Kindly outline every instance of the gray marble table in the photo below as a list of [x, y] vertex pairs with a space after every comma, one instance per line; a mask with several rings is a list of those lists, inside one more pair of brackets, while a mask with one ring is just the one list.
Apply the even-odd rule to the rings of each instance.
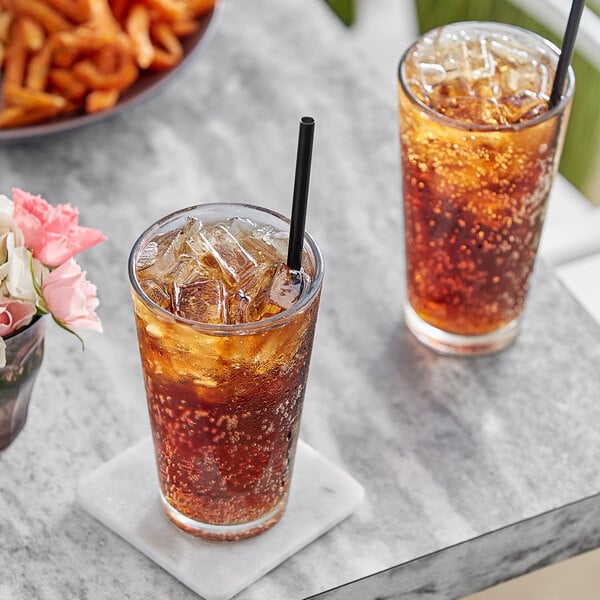
[[327, 271], [303, 420], [302, 438], [356, 477], [366, 489], [366, 500], [354, 515], [238, 595], [240, 600], [418, 598], [449, 599], [600, 544], [600, 368], [600, 330], [543, 265], [538, 265], [522, 335], [512, 348], [496, 356], [472, 359], [442, 358], [421, 347], [405, 330], [401, 315], [403, 267], [394, 72], [383, 80], [351, 46], [321, 0], [229, 0], [213, 46], [161, 94], [120, 115], [87, 128], [31, 142], [0, 147], [0, 183], [6, 193], [15, 185], [79, 207], [83, 224], [102, 228], [109, 240], [80, 257], [89, 277], [99, 286], [105, 334], [86, 336], [86, 349], [54, 327], [48, 327], [46, 356], [25, 429], [0, 460], [0, 599], [182, 599], [195, 597], [186, 587], [75, 505], [75, 488], [78, 480], [149, 433], [126, 272], [127, 253], [140, 231], [165, 213], [199, 202], [222, 200], [247, 202], [289, 213], [298, 118], [310, 113], [317, 121], [308, 227], [323, 247]]

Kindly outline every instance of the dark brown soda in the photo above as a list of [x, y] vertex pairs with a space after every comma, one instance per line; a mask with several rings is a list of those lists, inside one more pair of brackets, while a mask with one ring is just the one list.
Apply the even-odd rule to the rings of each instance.
[[[241, 365], [236, 358], [254, 345], [257, 350], [269, 342], [269, 337], [290, 335], [291, 331], [279, 331], [242, 338], [243, 347], [223, 355], [222, 364], [210, 372], [210, 380], [186, 380], [185, 372], [179, 376], [169, 375], [169, 368], [156, 368], [166, 360], [161, 342], [148, 333], [145, 323], [137, 318], [141, 354], [145, 364], [144, 377], [162, 494], [171, 506], [187, 517], [202, 523], [231, 526], [256, 520], [278, 507], [285, 508], [296, 446], [316, 312], [316, 307], [299, 316], [293, 330], [307, 339], [287, 361], [279, 361], [275, 355], [268, 369], [249, 354]], [[235, 338], [229, 338], [223, 345], [236, 345]]]
[[522, 312], [541, 234], [548, 196], [557, 167], [563, 135], [559, 133], [562, 115], [548, 115], [525, 125], [488, 127], [442, 117], [410, 100], [400, 84], [399, 90], [401, 154], [408, 300], [412, 308], [424, 321], [446, 332], [462, 335], [479, 335], [494, 331], [514, 321]]

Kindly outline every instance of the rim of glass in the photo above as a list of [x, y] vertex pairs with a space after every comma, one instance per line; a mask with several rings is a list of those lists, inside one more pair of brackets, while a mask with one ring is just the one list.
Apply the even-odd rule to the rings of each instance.
[[571, 64], [569, 68], [566, 88], [559, 102], [549, 110], [535, 118], [518, 123], [510, 124], [490, 125], [476, 124], [451, 118], [444, 115], [434, 110], [415, 96], [406, 81], [404, 75], [406, 60], [416, 46], [423, 38], [443, 29], [451, 28], [452, 29], [476, 27], [497, 31], [505, 30], [510, 31], [518, 31], [525, 36], [534, 38], [554, 54], [558, 60], [561, 51], [555, 44], [537, 33], [519, 26], [510, 24], [490, 21], [460, 21], [442, 25], [420, 35], [407, 49], [402, 55], [398, 68], [398, 80], [407, 98], [432, 118], [446, 125], [459, 129], [476, 132], [487, 131], [516, 131], [530, 127], [547, 120], [562, 112], [572, 97], [575, 85], [575, 76]]
[[[315, 239], [305, 230], [303, 253], [308, 246], [314, 260], [314, 268], [315, 274], [308, 290], [297, 303], [282, 312], [262, 320], [244, 323], [230, 324], [222, 324], [204, 323], [179, 316], [163, 308], [151, 300], [145, 293], [141, 287], [136, 276], [135, 267], [136, 258], [139, 250], [154, 233], [162, 227], [186, 214], [202, 209], [213, 210], [221, 208], [231, 207], [247, 209], [274, 217], [289, 226], [291, 220], [275, 211], [266, 208], [244, 203], [233, 203], [218, 202], [193, 205], [170, 213], [151, 225], [138, 237], [131, 250], [128, 261], [128, 272], [131, 285], [134, 291], [153, 311], [163, 315], [168, 319], [214, 335], [251, 334], [283, 326], [310, 305], [321, 287], [323, 276], [323, 257]], [[233, 213], [230, 217], [237, 216]]]

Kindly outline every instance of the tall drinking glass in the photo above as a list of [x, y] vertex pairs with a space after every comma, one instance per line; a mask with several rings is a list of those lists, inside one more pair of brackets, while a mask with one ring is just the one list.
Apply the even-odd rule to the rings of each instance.
[[206, 204], [179, 211], [151, 226], [134, 245], [128, 266], [163, 509], [176, 526], [194, 535], [213, 540], [236, 540], [255, 535], [274, 525], [286, 510], [323, 276], [321, 252], [311, 236], [305, 235], [301, 271], [290, 271], [285, 264], [290, 221], [265, 209], [239, 204]]
[[559, 53], [554, 45], [532, 32], [500, 23], [468, 22], [446, 25], [423, 35], [406, 51], [399, 65], [399, 114], [406, 257], [407, 291], [405, 318], [407, 326], [422, 343], [444, 354], [475, 354], [491, 352], [508, 346], [518, 335], [545, 214], [548, 196], [558, 167], [574, 89], [574, 75], [570, 69], [562, 100], [550, 109], [548, 103]]

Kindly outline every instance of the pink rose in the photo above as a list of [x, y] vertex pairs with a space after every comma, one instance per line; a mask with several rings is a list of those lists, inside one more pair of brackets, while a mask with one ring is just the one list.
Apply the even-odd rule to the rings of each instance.
[[34, 256], [47, 266], [52, 267], [60, 265], [77, 254], [106, 239], [100, 231], [78, 225], [78, 211], [68, 204], [52, 206], [39, 195], [35, 196], [17, 188], [13, 188], [14, 219], [23, 232], [26, 246], [30, 248]]
[[72, 257], [47, 275], [42, 284], [42, 291], [46, 306], [55, 318], [68, 327], [82, 328], [102, 332], [102, 326], [99, 318], [94, 311], [100, 303], [96, 295], [97, 288], [86, 279], [86, 275]]
[[14, 332], [30, 323], [37, 310], [35, 304], [30, 302], [3, 297], [0, 297], [0, 337], [4, 337]]

